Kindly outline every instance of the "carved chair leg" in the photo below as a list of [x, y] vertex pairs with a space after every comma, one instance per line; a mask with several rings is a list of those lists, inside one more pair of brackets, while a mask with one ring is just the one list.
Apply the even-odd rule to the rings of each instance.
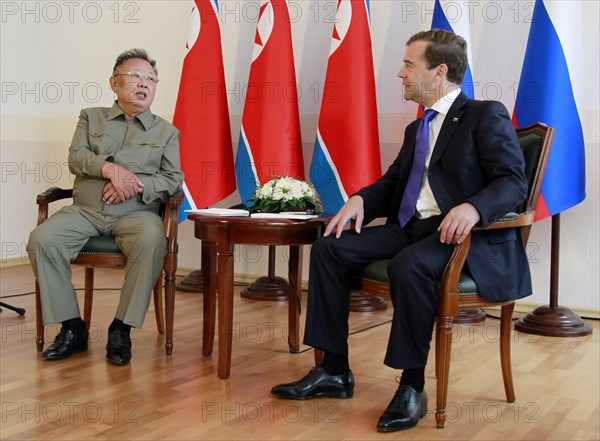
[[[175, 270], [171, 269], [167, 269], [165, 272], [165, 295], [166, 317], [166, 328], [165, 349], [167, 355], [172, 355], [173, 346], [174, 313], [175, 293]], [[162, 305], [161, 310], [162, 312]]]
[[502, 306], [501, 311], [500, 340], [500, 351], [501, 365], [506, 396], [508, 402], [515, 402], [515, 397], [512, 373], [511, 358], [511, 340], [512, 318], [515, 302]]
[[94, 280], [94, 267], [85, 267], [84, 274], [84, 320], [89, 331], [91, 323], [91, 316], [93, 300]]
[[40, 290], [37, 280], [36, 279], [35, 286], [35, 290], [36, 312], [36, 347], [38, 352], [41, 352], [43, 350], [44, 340], [44, 328], [41, 303]]
[[153, 290], [154, 304], [155, 315], [156, 319], [157, 329], [159, 333], [165, 333], [164, 320], [164, 312], [162, 290], [162, 273], [158, 278]]
[[437, 395], [436, 412], [435, 416], [436, 420], [436, 426], [443, 429], [446, 418], [446, 406], [448, 386], [449, 370], [451, 353], [452, 337], [452, 327], [453, 317], [438, 317], [436, 328], [436, 357], [435, 361], [436, 365], [435, 369], [437, 378]]

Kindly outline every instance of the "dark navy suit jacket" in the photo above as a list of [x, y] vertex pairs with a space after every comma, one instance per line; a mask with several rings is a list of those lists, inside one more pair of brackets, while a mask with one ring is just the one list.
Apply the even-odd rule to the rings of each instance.
[[[433, 151], [428, 172], [429, 183], [441, 212], [445, 216], [453, 207], [468, 201], [477, 208], [481, 216], [480, 226], [486, 226], [507, 213], [516, 211], [527, 195], [527, 183], [523, 155], [513, 126], [506, 108], [500, 102], [470, 100], [461, 92], [451, 107], [444, 121]], [[525, 250], [519, 229], [501, 229], [485, 232], [473, 232], [471, 249], [467, 263], [482, 296], [491, 300], [509, 300], [524, 297], [531, 294], [531, 278]], [[406, 127], [404, 141], [400, 153], [384, 175], [377, 182], [357, 192], [364, 198], [365, 224], [377, 217], [387, 217], [387, 223], [398, 223], [397, 215], [413, 159], [418, 120]]]

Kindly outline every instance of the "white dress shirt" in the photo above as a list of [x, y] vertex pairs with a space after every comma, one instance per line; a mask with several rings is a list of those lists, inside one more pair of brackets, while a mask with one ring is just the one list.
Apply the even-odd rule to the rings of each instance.
[[461, 93], [461, 89], [457, 88], [447, 94], [432, 105], [431, 108], [439, 113], [429, 122], [429, 142], [422, 182], [416, 206], [416, 211], [415, 216], [420, 219], [424, 219], [441, 214], [441, 211], [436, 201], [428, 181], [428, 173], [429, 165], [433, 150], [447, 113], [457, 97]]

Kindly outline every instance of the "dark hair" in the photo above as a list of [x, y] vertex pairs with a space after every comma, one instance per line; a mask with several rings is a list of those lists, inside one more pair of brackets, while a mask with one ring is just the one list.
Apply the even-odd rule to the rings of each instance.
[[122, 52], [117, 58], [115, 64], [113, 68], [113, 74], [116, 73], [116, 69], [126, 61], [130, 59], [141, 59], [147, 61], [152, 67], [156, 75], [159, 75], [156, 66], [156, 60], [150, 58], [146, 50], [141, 48], [135, 48]]
[[468, 62], [467, 49], [467, 43], [462, 37], [454, 33], [439, 29], [434, 29], [420, 32], [412, 36], [407, 42], [407, 46], [416, 41], [424, 41], [428, 43], [425, 53], [425, 60], [427, 64], [427, 68], [431, 69], [441, 64], [446, 64], [448, 68], [447, 79], [453, 83], [460, 85], [463, 81]]

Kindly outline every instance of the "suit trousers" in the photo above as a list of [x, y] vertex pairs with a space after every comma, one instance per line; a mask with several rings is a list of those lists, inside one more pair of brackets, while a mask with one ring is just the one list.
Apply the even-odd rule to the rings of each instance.
[[401, 369], [420, 368], [426, 365], [439, 302], [436, 287], [441, 280], [445, 266], [453, 250], [453, 245], [442, 244], [437, 230], [443, 216], [436, 216], [431, 218], [419, 220], [414, 218], [402, 229], [398, 224], [392, 224], [363, 228], [359, 234], [352, 230], [344, 231], [338, 240], [333, 236], [318, 239], [312, 246], [309, 276], [309, 289], [304, 343], [326, 351], [341, 355], [348, 356], [348, 324], [352, 278], [360, 274], [369, 263], [382, 259], [391, 259], [388, 269], [391, 297], [394, 308], [391, 330], [384, 362], [390, 367]]
[[101, 235], [113, 235], [121, 251], [127, 258], [125, 279], [115, 317], [130, 325], [138, 328], [142, 326], [150, 301], [152, 290], [161, 272], [166, 252], [166, 237], [162, 220], [154, 211], [137, 211], [129, 214], [116, 216], [111, 214], [109, 209], [101, 211], [83, 206], [73, 205], [62, 208], [31, 232], [27, 247], [31, 263], [40, 288], [43, 318], [45, 324], [61, 322], [72, 318], [81, 317], [74, 287], [71, 281], [71, 261], [74, 260], [90, 237]]

